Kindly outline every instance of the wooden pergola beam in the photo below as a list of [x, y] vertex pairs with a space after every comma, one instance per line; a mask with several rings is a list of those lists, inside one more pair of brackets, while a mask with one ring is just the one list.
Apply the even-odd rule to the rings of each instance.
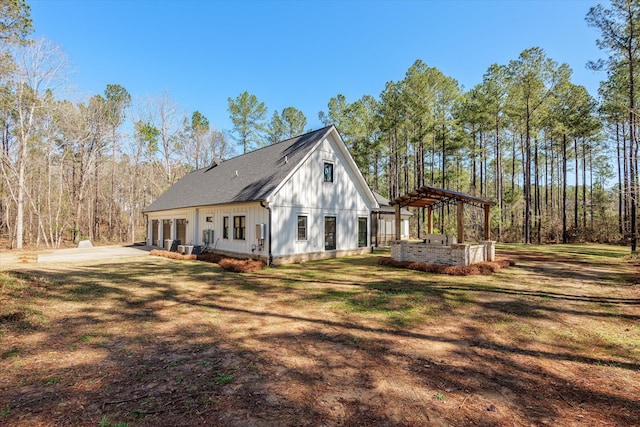
[[401, 241], [401, 207], [399, 204], [395, 206], [395, 240], [399, 241], [400, 239]]
[[484, 240], [490, 240], [490, 210], [491, 206], [489, 205], [485, 205], [484, 208]]
[[466, 203], [483, 206], [486, 205], [495, 205], [494, 201], [466, 194], [451, 190], [447, 190], [430, 186], [423, 186], [413, 191], [398, 197], [389, 204], [393, 206], [398, 204], [404, 207], [408, 206], [415, 207], [425, 207], [439, 203], [454, 200], [458, 201], [462, 200]]
[[455, 201], [457, 208], [457, 225], [458, 243], [464, 243], [464, 204], [469, 204], [473, 206], [484, 208], [484, 236], [485, 240], [490, 240], [490, 207], [496, 204], [494, 201], [450, 190], [429, 186], [423, 186], [415, 190], [402, 196], [398, 197], [388, 204], [395, 207], [396, 221], [396, 240], [400, 240], [401, 236], [401, 222], [400, 209], [403, 207], [427, 208], [428, 215], [427, 228], [429, 234], [433, 234], [433, 207], [442, 204], [453, 204]]
[[457, 205], [457, 237], [458, 243], [464, 243], [464, 203], [462, 200], [458, 200]]

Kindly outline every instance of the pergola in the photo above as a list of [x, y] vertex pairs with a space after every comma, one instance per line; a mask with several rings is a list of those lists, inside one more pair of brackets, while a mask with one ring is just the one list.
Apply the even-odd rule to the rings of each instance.
[[413, 191], [390, 201], [390, 205], [395, 206], [395, 226], [396, 240], [400, 240], [401, 231], [400, 228], [400, 212], [402, 207], [408, 207], [427, 208], [428, 217], [427, 222], [427, 233], [433, 234], [433, 209], [446, 204], [456, 204], [457, 208], [457, 237], [458, 243], [464, 243], [464, 205], [467, 204], [478, 207], [484, 208], [484, 240], [490, 240], [490, 208], [496, 203], [490, 200], [450, 190], [443, 189], [431, 186], [423, 186]]

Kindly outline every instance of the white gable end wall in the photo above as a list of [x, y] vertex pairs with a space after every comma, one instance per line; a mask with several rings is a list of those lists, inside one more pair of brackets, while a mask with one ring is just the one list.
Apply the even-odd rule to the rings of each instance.
[[[368, 250], [358, 246], [358, 218], [367, 218], [367, 236], [369, 236], [371, 207], [353, 171], [350, 159], [346, 159], [337, 147], [342, 142], [336, 142], [330, 134], [316, 148], [271, 198], [270, 203], [272, 214], [272, 253], [274, 257], [296, 254], [302, 254], [330, 252], [325, 250], [325, 217], [336, 217], [336, 251]], [[305, 216], [307, 220], [307, 240], [298, 240], [298, 216]], [[333, 167], [333, 182], [324, 182], [324, 163], [331, 163]]]

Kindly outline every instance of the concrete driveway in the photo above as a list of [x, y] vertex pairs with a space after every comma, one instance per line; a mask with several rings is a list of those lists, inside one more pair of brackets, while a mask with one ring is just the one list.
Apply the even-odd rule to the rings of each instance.
[[10, 252], [6, 252], [0, 253], [0, 267], [6, 267], [12, 264], [25, 262], [29, 263], [33, 262], [44, 263], [71, 263], [87, 261], [97, 261], [109, 259], [148, 256], [149, 251], [153, 248], [146, 246], [99, 246], [87, 248], [78, 248], [62, 249], [39, 252], [17, 254]]

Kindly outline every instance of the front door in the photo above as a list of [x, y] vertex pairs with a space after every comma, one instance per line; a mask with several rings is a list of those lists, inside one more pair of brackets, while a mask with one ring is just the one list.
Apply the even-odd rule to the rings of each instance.
[[[152, 234], [151, 245], [158, 245], [158, 241], [159, 227], [159, 220], [152, 220]], [[159, 245], [159, 246], [163, 246], [161, 245]]]
[[324, 232], [324, 246], [325, 250], [336, 250], [336, 217], [325, 217]]

